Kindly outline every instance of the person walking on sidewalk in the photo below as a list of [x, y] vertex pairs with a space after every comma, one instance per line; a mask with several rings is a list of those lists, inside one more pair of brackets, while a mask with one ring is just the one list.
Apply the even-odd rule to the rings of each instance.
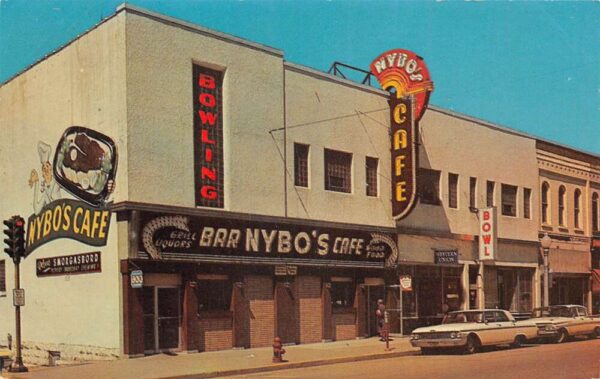
[[377, 327], [378, 333], [380, 337], [380, 341], [385, 341], [384, 337], [383, 332], [385, 321], [385, 307], [384, 303], [382, 299], [378, 299], [377, 302], [377, 307], [375, 313], [376, 313], [377, 323]]

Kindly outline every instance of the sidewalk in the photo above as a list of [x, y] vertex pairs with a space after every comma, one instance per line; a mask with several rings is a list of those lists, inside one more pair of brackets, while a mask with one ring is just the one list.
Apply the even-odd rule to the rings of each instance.
[[49, 367], [32, 367], [28, 373], [18, 374], [2, 372], [3, 378], [128, 378], [206, 378], [220, 376], [245, 374], [278, 370], [384, 358], [415, 354], [418, 349], [413, 348], [406, 337], [394, 338], [390, 343], [390, 351], [385, 351], [385, 343], [374, 337], [367, 339], [287, 346], [284, 358], [287, 362], [275, 364], [271, 362], [272, 356], [272, 347], [252, 349], [170, 355], [161, 354], [141, 358], [110, 361], [87, 362], [80, 365]]

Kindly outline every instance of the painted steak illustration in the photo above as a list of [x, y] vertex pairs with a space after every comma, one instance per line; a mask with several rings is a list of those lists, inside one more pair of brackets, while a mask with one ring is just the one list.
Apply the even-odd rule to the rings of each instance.
[[116, 172], [116, 148], [114, 142], [108, 137], [91, 129], [80, 127], [71, 127], [66, 130], [58, 144], [54, 161], [54, 173], [57, 180], [64, 188], [79, 198], [94, 205], [102, 205], [111, 193], [109, 183], [114, 180]]

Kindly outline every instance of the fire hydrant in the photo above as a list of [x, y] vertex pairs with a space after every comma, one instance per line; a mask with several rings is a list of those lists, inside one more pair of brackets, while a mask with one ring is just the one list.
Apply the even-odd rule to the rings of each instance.
[[273, 355], [272, 362], [274, 363], [278, 363], [283, 362], [283, 356], [286, 352], [286, 350], [282, 347], [282, 343], [280, 338], [279, 337], [275, 337], [273, 344]]

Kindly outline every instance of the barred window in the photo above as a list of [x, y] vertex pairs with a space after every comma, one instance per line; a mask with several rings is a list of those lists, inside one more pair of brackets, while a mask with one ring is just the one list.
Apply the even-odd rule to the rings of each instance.
[[523, 217], [527, 219], [530, 219], [531, 217], [530, 213], [531, 209], [531, 189], [528, 188], [524, 188], [523, 199]]
[[294, 170], [295, 186], [308, 187], [309, 179], [308, 168], [308, 164], [309, 146], [302, 144], [294, 143]]
[[352, 154], [333, 150], [325, 149], [324, 157], [325, 165], [325, 189], [327, 190], [339, 192], [351, 193], [351, 176]]
[[494, 197], [495, 183], [492, 181], [487, 181], [486, 192], [486, 205], [487, 207], [491, 207], [495, 205], [494, 202]]
[[421, 168], [419, 171], [419, 180], [417, 183], [419, 198], [421, 204], [439, 205], [441, 204], [439, 196], [439, 191], [440, 171], [428, 169]]
[[0, 263], [0, 292], [6, 292], [6, 281], [5, 264], [5, 260], [1, 260]]
[[471, 177], [470, 180], [470, 190], [469, 205], [472, 209], [477, 207], [476, 196], [476, 186], [477, 180], [475, 177]]
[[502, 215], [511, 216], [516, 216], [516, 201], [517, 187], [511, 185], [501, 184], [502, 196]]
[[457, 208], [458, 206], [458, 176], [457, 174], [449, 173], [448, 176], [448, 185], [449, 199], [448, 206], [451, 208]]
[[378, 162], [378, 158], [366, 157], [366, 195], [376, 197], [378, 194], [378, 183], [377, 178]]

